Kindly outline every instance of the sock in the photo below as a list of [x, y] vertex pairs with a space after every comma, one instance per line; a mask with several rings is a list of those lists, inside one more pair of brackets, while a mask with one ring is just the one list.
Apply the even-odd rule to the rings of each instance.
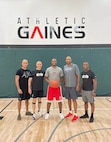
[[72, 110], [71, 110], [68, 112], [72, 114]]
[[77, 116], [77, 113], [74, 113], [75, 116]]
[[85, 111], [85, 115], [88, 115], [88, 111], [86, 109]]
[[91, 118], [93, 118], [93, 113], [91, 113]]

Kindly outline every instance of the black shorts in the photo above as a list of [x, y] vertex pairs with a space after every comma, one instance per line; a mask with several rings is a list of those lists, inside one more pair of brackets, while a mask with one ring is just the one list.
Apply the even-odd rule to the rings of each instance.
[[24, 90], [22, 90], [23, 94], [18, 94], [18, 100], [26, 100], [30, 99], [30, 93], [29, 95], [28, 91]]
[[33, 91], [32, 96], [32, 98], [38, 98], [39, 96], [39, 98], [43, 97], [43, 90], [38, 90], [40, 91]]

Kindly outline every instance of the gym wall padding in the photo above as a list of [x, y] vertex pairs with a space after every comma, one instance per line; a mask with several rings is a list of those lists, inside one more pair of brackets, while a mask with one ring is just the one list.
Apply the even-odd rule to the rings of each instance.
[[[76, 63], [81, 71], [82, 71], [82, 64], [84, 61], [88, 61], [90, 65], [90, 69], [95, 72], [98, 81], [97, 96], [111, 96], [111, 48], [104, 48], [106, 47], [98, 48], [84, 48], [86, 47], [80, 48], [69, 48], [71, 47], [65, 48], [60, 48], [62, 47], [56, 48], [54, 45], [54, 48], [42, 47], [44, 48], [0, 48], [0, 97], [3, 98], [7, 97], [5, 98], [17, 97], [17, 91], [15, 85], [15, 74], [17, 69], [21, 67], [21, 60], [25, 58], [29, 60], [29, 69], [31, 70], [35, 69], [35, 64], [37, 60], [41, 60], [43, 63], [43, 68], [44, 70], [51, 65], [51, 59], [53, 58], [57, 58], [58, 64], [58, 66], [63, 67], [65, 64], [65, 58], [68, 54], [69, 55], [72, 57], [74, 63]], [[44, 96], [46, 96], [46, 90], [47, 84], [45, 81], [44, 88]]]

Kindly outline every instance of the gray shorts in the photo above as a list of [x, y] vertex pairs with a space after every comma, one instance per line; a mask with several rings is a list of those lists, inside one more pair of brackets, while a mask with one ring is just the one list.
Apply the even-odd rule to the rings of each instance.
[[75, 87], [66, 87], [65, 90], [65, 98], [68, 99], [73, 99], [73, 100], [77, 99], [77, 93]]
[[81, 92], [82, 96], [82, 98], [84, 102], [87, 102], [94, 103], [94, 97], [92, 95], [92, 91], [86, 91], [82, 90], [82, 94]]

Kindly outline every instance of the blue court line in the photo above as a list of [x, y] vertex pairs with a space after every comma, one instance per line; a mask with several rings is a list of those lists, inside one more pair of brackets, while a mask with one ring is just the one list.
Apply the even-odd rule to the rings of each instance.
[[0, 112], [0, 113], [4, 111], [13, 101], [12, 99]]
[[95, 129], [87, 131], [82, 132], [72, 136], [65, 140], [63, 141], [65, 142], [70, 141], [68, 140], [72, 140], [71, 139], [84, 134], [96, 131], [109, 130], [111, 129], [111, 128], [101, 128], [99, 129]]

